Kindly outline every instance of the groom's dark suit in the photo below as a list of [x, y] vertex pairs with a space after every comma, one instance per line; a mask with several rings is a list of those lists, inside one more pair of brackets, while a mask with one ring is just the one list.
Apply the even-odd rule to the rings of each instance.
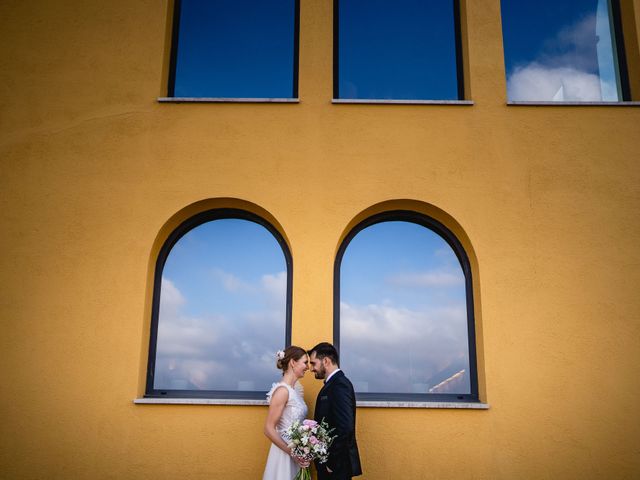
[[[355, 436], [356, 410], [356, 401], [353, 387], [342, 371], [338, 371], [329, 379], [320, 391], [317, 398], [315, 409], [314, 419], [319, 422], [324, 419], [333, 430], [332, 436], [337, 435], [330, 448], [328, 461], [324, 464], [316, 464], [319, 480], [332, 479], [344, 480], [362, 474], [358, 449]], [[327, 467], [332, 470], [332, 474], [327, 471]]]

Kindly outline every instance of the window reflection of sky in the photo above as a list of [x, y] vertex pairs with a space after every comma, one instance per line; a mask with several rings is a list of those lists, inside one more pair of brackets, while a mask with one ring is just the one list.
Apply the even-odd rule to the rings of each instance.
[[[465, 279], [459, 262], [450, 246], [438, 235], [426, 228], [412, 223], [395, 221], [375, 224], [359, 232], [347, 247], [341, 264], [340, 281], [340, 348], [343, 367], [353, 381], [357, 392], [425, 393], [443, 382], [454, 386], [452, 391], [441, 388], [430, 393], [470, 393]], [[451, 377], [463, 370], [464, 374], [454, 382]]]
[[[273, 235], [262, 226], [246, 220], [226, 219], [207, 222], [191, 230], [178, 241], [169, 254], [162, 275], [154, 389], [235, 390], [265, 391], [280, 376], [274, 365], [274, 352], [284, 346], [287, 268], [283, 252]], [[457, 258], [447, 243], [431, 230], [409, 222], [383, 222], [361, 231], [350, 243], [343, 258], [341, 272], [341, 346], [342, 364], [360, 391], [423, 393], [469, 367], [464, 276]], [[440, 393], [469, 393], [468, 375], [463, 375], [453, 392], [440, 389]]]
[[501, 4], [508, 97], [512, 101], [621, 101], [615, 47], [609, 0], [545, 0], [534, 2], [524, 2], [517, 0], [503, 0]]
[[175, 97], [267, 98], [292, 98], [293, 92], [295, 0], [181, 0], [180, 19], [174, 93]]
[[275, 365], [274, 352], [284, 346], [285, 333], [286, 283], [286, 264], [283, 252], [273, 235], [262, 226], [250, 221], [235, 219], [223, 219], [209, 222], [192, 229], [178, 241], [169, 254], [163, 273], [158, 328], [157, 353], [154, 389], [248, 390], [267, 390], [278, 375]]
[[340, 0], [339, 5], [339, 98], [354, 99], [394, 99], [457, 100], [458, 96], [453, 0], [424, 1], [420, 0], [399, 0], [392, 2], [381, 0]]

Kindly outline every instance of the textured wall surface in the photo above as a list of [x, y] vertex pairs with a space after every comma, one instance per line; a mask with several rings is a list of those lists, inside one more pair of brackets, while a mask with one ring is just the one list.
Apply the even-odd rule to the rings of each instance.
[[[636, 403], [640, 395], [640, 227], [637, 220], [640, 201], [640, 107], [507, 107], [499, 0], [468, 1], [464, 11], [468, 95], [474, 106], [332, 105], [332, 1], [301, 0], [300, 104], [159, 104], [156, 99], [166, 93], [171, 5], [165, 1], [4, 1], [0, 3], [0, 259], [0, 469], [4, 478], [92, 479], [153, 478], [225, 479], [260, 478], [269, 443], [261, 432], [267, 407], [229, 406], [134, 405], [132, 401], [144, 393], [154, 259], [174, 220], [208, 206], [253, 204], [269, 213], [281, 227], [293, 253], [293, 343], [308, 346], [332, 337], [333, 261], [341, 239], [363, 212], [403, 205], [437, 215], [465, 242], [474, 266], [480, 394], [490, 410], [358, 409], [358, 432], [365, 479], [422, 478], [454, 479], [575, 478], [637, 478], [640, 473], [640, 417]], [[310, 376], [304, 380], [307, 401], [312, 405], [319, 386]]]

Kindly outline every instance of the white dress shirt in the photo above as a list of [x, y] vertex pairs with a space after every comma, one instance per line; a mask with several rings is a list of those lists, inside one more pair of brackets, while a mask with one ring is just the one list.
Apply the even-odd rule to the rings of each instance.
[[325, 380], [324, 382], [325, 384], [328, 383], [328, 382], [332, 376], [336, 374], [336, 373], [342, 369], [338, 368], [332, 372]]

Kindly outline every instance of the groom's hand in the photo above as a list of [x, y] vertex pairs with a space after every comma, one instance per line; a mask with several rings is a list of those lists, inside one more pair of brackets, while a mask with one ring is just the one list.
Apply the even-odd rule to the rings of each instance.
[[333, 473], [333, 471], [328, 467], [326, 467], [327, 472], [329, 473]]

